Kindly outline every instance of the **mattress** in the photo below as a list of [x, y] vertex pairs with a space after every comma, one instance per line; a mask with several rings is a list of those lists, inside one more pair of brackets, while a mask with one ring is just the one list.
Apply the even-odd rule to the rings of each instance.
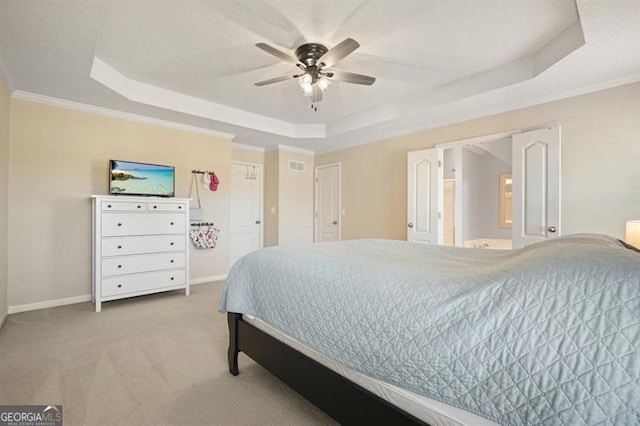
[[306, 346], [295, 339], [281, 332], [259, 319], [245, 314], [243, 320], [321, 364], [371, 392], [388, 402], [419, 419], [433, 426], [451, 426], [470, 425], [479, 426], [498, 425], [496, 423], [460, 409], [420, 395], [374, 378], [362, 374]]

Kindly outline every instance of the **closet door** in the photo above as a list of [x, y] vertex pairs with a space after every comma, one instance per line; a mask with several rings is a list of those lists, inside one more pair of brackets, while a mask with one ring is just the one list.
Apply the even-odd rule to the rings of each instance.
[[232, 266], [240, 257], [263, 247], [262, 234], [263, 230], [262, 223], [262, 197], [263, 193], [262, 174], [262, 166], [258, 164], [242, 163], [233, 163], [232, 168], [230, 192], [231, 203], [231, 219], [230, 258]]
[[560, 169], [561, 151], [560, 126], [551, 127], [513, 135], [513, 223], [512, 228], [513, 248], [518, 248], [550, 238], [558, 237], [561, 233], [560, 211]]
[[315, 241], [319, 242], [340, 240], [340, 200], [340, 189], [341, 163], [336, 164], [317, 166], [315, 170]]
[[443, 170], [442, 166], [443, 152], [439, 148], [408, 152], [407, 165], [407, 241], [431, 244], [442, 244], [442, 216], [443, 194], [438, 189], [439, 182], [443, 180]]

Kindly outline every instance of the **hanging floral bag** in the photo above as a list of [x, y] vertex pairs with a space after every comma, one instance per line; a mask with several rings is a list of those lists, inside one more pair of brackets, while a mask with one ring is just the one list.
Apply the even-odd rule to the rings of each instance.
[[212, 249], [216, 247], [217, 242], [220, 232], [221, 231], [212, 224], [202, 223], [200, 224], [191, 224], [190, 232], [190, 236], [194, 244], [197, 249]]

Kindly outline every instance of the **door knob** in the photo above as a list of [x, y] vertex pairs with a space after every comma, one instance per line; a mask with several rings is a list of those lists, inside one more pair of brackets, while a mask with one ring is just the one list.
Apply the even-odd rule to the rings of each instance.
[[337, 225], [339, 223], [337, 221], [333, 221], [332, 223], [333, 225]]
[[413, 223], [408, 223], [408, 227], [411, 228], [413, 228], [414, 224], [413, 226]]
[[557, 230], [558, 229], [554, 226], [550, 226], [548, 229], [549, 232], [551, 233], [555, 233]]

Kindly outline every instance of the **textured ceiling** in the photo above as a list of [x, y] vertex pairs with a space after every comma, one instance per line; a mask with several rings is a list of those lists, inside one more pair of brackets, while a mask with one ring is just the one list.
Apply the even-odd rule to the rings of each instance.
[[[265, 147], [278, 142], [321, 152], [495, 112], [601, 86], [640, 78], [640, 1], [530, 0], [483, 2], [475, 0], [443, 1], [287, 1], [84, 1], [62, 2], [6, 0], [0, 2], [0, 66], [13, 89], [182, 123], [235, 134], [235, 141]], [[295, 66], [281, 62], [254, 46], [263, 41], [290, 54], [304, 42], [319, 42], [331, 47], [350, 36], [362, 46], [338, 64], [338, 68], [377, 77], [371, 87], [338, 82], [331, 83], [316, 113], [293, 80], [257, 88], [252, 83], [296, 71]]]

